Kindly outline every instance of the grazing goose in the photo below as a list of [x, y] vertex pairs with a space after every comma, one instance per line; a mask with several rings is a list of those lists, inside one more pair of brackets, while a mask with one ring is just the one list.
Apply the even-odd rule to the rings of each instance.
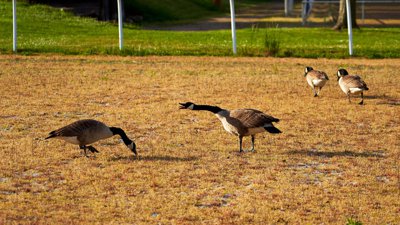
[[[323, 87], [329, 79], [326, 73], [322, 71], [319, 71], [315, 70], [311, 67], [306, 67], [304, 76], [305, 76], [308, 83], [312, 88], [314, 93], [314, 97], [318, 97], [319, 93]], [[318, 91], [317, 93], [315, 89], [317, 87], [318, 87]]]
[[347, 71], [344, 69], [339, 69], [337, 72], [338, 81], [339, 85], [342, 90], [348, 97], [348, 101], [351, 102], [350, 99], [350, 94], [361, 94], [361, 102], [358, 103], [362, 106], [364, 100], [363, 95], [363, 91], [369, 90], [366, 83], [357, 75], [349, 75]]
[[230, 111], [225, 109], [222, 109], [217, 106], [203, 105], [197, 105], [191, 102], [187, 102], [185, 103], [180, 103], [180, 109], [201, 110], [209, 111], [215, 114], [222, 123], [225, 130], [230, 133], [239, 137], [239, 151], [243, 153], [242, 144], [242, 140], [244, 136], [251, 136], [252, 146], [251, 151], [254, 151], [254, 146], [255, 134], [266, 131], [270, 133], [281, 133], [281, 131], [274, 126], [271, 122], [279, 122], [279, 119], [275, 118], [255, 109], [239, 109]]
[[59, 129], [53, 131], [48, 134], [50, 135], [44, 139], [54, 138], [58, 138], [70, 143], [79, 145], [80, 149], [83, 149], [86, 157], [86, 149], [90, 150], [93, 153], [98, 151], [94, 147], [86, 145], [93, 143], [102, 139], [105, 139], [117, 134], [120, 135], [123, 141], [128, 148], [136, 155], [137, 155], [135, 143], [131, 140], [130, 140], [122, 129], [114, 127], [109, 127], [103, 123], [95, 120], [88, 119], [86, 120], [80, 120], [63, 127]]

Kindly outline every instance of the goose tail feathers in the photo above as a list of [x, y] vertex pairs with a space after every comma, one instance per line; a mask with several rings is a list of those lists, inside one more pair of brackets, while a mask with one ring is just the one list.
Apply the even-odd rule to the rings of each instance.
[[53, 138], [57, 136], [55, 131], [51, 131], [53, 132], [50, 132], [48, 137], [44, 138], [47, 139]]
[[277, 128], [273, 126], [267, 126], [263, 128], [270, 133], [282, 133], [282, 131], [281, 131]]

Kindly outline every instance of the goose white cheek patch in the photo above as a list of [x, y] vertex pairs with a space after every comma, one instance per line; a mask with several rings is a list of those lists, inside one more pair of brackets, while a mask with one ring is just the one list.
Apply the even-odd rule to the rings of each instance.
[[131, 144], [130, 144], [126, 146], [130, 149], [133, 149], [133, 141]]
[[187, 108], [193, 110], [194, 106], [194, 104], [192, 104]]

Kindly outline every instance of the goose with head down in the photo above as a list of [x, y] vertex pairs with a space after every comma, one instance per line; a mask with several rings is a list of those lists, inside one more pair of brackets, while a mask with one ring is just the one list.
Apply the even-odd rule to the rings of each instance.
[[109, 127], [103, 123], [99, 121], [90, 119], [80, 120], [53, 131], [48, 134], [50, 135], [44, 139], [54, 138], [61, 139], [69, 143], [79, 145], [80, 149], [83, 149], [85, 156], [87, 156], [86, 151], [87, 149], [93, 153], [98, 152], [98, 150], [92, 146], [86, 146], [102, 139], [108, 138], [118, 134], [122, 139], [125, 145], [136, 155], [137, 155], [135, 143], [130, 139], [129, 139], [125, 133], [121, 128], [113, 127]]

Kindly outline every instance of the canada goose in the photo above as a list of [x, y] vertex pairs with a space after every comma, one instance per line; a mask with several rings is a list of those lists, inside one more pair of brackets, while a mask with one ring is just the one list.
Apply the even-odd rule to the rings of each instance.
[[[306, 66], [305, 71], [304, 77], [305, 76], [308, 83], [312, 88], [314, 93], [314, 97], [317, 97], [322, 88], [326, 83], [329, 79], [326, 73], [322, 71], [319, 71], [315, 70], [311, 67]], [[316, 92], [315, 87], [318, 87], [318, 92]]]
[[349, 73], [344, 69], [339, 69], [337, 72], [338, 81], [339, 85], [342, 90], [348, 97], [348, 101], [351, 102], [350, 99], [350, 94], [361, 94], [361, 98], [362, 100], [358, 103], [361, 105], [363, 104], [363, 91], [369, 90], [366, 83], [357, 75], [349, 75]]
[[215, 114], [222, 123], [225, 130], [230, 133], [239, 137], [239, 151], [243, 153], [242, 144], [242, 140], [244, 136], [251, 136], [252, 145], [252, 149], [249, 151], [254, 151], [254, 146], [255, 134], [266, 131], [270, 133], [281, 133], [281, 131], [275, 127], [271, 122], [279, 122], [279, 119], [275, 118], [260, 111], [253, 109], [238, 109], [230, 111], [217, 106], [203, 105], [197, 105], [191, 102], [187, 102], [185, 103], [180, 103], [180, 109], [201, 110], [209, 111]]
[[123, 141], [128, 148], [137, 156], [136, 147], [134, 142], [128, 138], [124, 131], [120, 128], [113, 127], [109, 127], [102, 122], [90, 119], [85, 120], [80, 120], [63, 127], [59, 129], [53, 131], [48, 134], [50, 135], [44, 139], [54, 138], [58, 138], [70, 143], [79, 145], [80, 149], [83, 149], [86, 157], [86, 149], [90, 150], [93, 153], [98, 152], [94, 147], [86, 145], [93, 143], [102, 139], [105, 139], [117, 134], [120, 135]]

